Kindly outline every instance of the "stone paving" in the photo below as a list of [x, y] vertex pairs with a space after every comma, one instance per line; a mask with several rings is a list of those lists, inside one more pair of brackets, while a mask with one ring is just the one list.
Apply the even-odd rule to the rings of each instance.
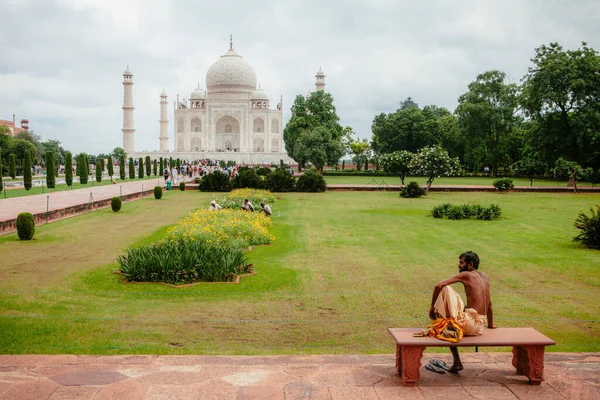
[[[511, 353], [466, 353], [462, 356], [465, 369], [459, 374], [437, 374], [421, 367], [421, 380], [416, 387], [404, 387], [395, 371], [395, 355], [316, 356], [151, 356], [141, 355], [119, 356], [33, 355], [0, 355], [0, 400], [57, 399], [120, 399], [143, 400], [176, 399], [194, 400], [229, 399], [235, 400], [268, 399], [294, 400], [299, 399], [347, 400], [428, 399], [600, 399], [600, 353], [545, 353], [545, 382], [538, 386], [529, 385], [525, 377], [517, 375], [511, 364]], [[433, 357], [451, 362], [450, 354], [424, 354], [423, 362]]]

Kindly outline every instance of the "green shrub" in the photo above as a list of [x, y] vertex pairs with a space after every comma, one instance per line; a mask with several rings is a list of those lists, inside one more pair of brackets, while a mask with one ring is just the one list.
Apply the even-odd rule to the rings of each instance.
[[109, 155], [107, 158], [107, 172], [110, 178], [112, 179], [112, 177], [114, 174], [114, 167], [113, 163], [112, 156]]
[[251, 272], [251, 267], [243, 249], [224, 246], [215, 247], [206, 245], [203, 241], [189, 241], [178, 240], [174, 241], [165, 241], [128, 250], [125, 255], [119, 256], [118, 260], [120, 271], [129, 282], [163, 282], [173, 284], [183, 284], [197, 282], [209, 282], [232, 281], [240, 274]]
[[295, 187], [295, 179], [292, 175], [287, 169], [283, 168], [278, 168], [266, 176], [264, 182], [264, 187], [268, 190], [272, 192], [290, 192], [294, 191]]
[[162, 198], [163, 191], [161, 186], [155, 186], [154, 189], [154, 196], [157, 200]]
[[32, 214], [27, 212], [23, 212], [17, 215], [16, 223], [17, 233], [20, 240], [31, 240], [35, 233], [35, 222], [34, 218]]
[[513, 180], [509, 178], [501, 178], [499, 179], [498, 179], [493, 182], [493, 186], [499, 191], [501, 192], [508, 191], [514, 189], [514, 187]]
[[445, 215], [449, 207], [453, 206], [449, 203], [445, 203], [434, 207], [431, 211], [431, 215], [435, 218], [443, 218]]
[[446, 203], [434, 207], [430, 212], [433, 218], [441, 218], [445, 217], [452, 220], [468, 219], [491, 220], [499, 218], [502, 212], [500, 206], [496, 204], [492, 204], [488, 207], [483, 207], [477, 204], [469, 205], [471, 204], [454, 205]]
[[230, 179], [228, 175], [219, 171], [215, 171], [211, 173], [206, 175], [202, 178], [198, 187], [199, 191], [214, 192], [229, 192], [231, 189]]
[[156, 176], [158, 175], [157, 168], [157, 160], [155, 160], [157, 159], [153, 160], [153, 175]]
[[1, 149], [0, 151], [0, 193], [2, 192], [3, 188], [3, 184], [2, 180], [3, 174], [3, 170], [1, 154]]
[[11, 153], [9, 156], [8, 162], [9, 176], [14, 180], [16, 177], [16, 159], [15, 154]]
[[590, 208], [591, 216], [588, 216], [582, 212], [575, 221], [574, 226], [582, 231], [572, 240], [579, 242], [586, 247], [593, 249], [600, 249], [600, 205], [596, 205], [596, 210], [592, 207]]
[[312, 168], [299, 177], [296, 183], [296, 190], [299, 192], [324, 192], [326, 189], [326, 183], [324, 178], [315, 172]]
[[150, 156], [146, 156], [145, 161], [146, 176], [149, 177], [151, 174], [152, 170], [152, 166]]
[[185, 191], [185, 181], [184, 183], [183, 181], [179, 183], [179, 190], [181, 191]]
[[23, 167], [24, 187], [28, 192], [31, 188], [32, 186], [32, 175], [31, 158], [29, 150], [25, 150], [24, 154]]
[[417, 198], [422, 196], [426, 194], [425, 190], [421, 187], [419, 186], [417, 182], [413, 181], [411, 181], [408, 185], [404, 186], [401, 190], [400, 195], [400, 197], [407, 198]]
[[247, 188], [252, 188], [259, 189], [263, 187], [263, 183], [261, 178], [254, 169], [247, 168], [244, 167], [239, 169], [237, 175], [232, 179], [231, 186], [236, 189]]
[[259, 176], [265, 176], [269, 175], [272, 171], [271, 168], [265, 167], [259, 167], [257, 168], [256, 169], [256, 174]]
[[121, 199], [118, 197], [113, 197], [111, 200], [111, 207], [114, 212], [117, 212], [121, 209], [122, 203]]

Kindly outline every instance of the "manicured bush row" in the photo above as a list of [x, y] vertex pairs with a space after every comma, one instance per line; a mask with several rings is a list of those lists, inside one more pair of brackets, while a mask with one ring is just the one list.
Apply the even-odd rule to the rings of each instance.
[[488, 207], [483, 207], [477, 204], [473, 204], [453, 205], [449, 203], [445, 203], [434, 207], [431, 211], [431, 215], [435, 218], [441, 218], [445, 217], [452, 220], [467, 219], [489, 220], [498, 219], [501, 215], [501, 209], [497, 204], [492, 204]]

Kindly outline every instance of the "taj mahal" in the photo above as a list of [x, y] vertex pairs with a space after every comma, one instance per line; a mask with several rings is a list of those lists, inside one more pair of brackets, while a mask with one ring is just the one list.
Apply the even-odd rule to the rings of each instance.
[[[206, 90], [198, 87], [191, 92], [189, 99], [179, 98], [174, 102], [173, 149], [169, 149], [169, 122], [167, 116], [168, 105], [167, 94], [163, 91], [160, 95], [159, 152], [135, 152], [135, 140], [133, 94], [133, 75], [128, 66], [124, 73], [123, 138], [123, 148], [129, 157], [137, 158], [149, 156], [153, 159], [173, 157], [191, 161], [206, 159], [213, 159], [242, 163], [279, 164], [280, 160], [286, 163], [294, 162], [286, 153], [283, 140], [282, 95], [273, 109], [269, 98], [263, 89], [257, 85], [257, 77], [253, 69], [233, 48], [232, 40], [230, 37], [229, 50], [210, 66], [206, 74]], [[316, 90], [323, 90], [325, 74], [320, 69], [316, 76]]]

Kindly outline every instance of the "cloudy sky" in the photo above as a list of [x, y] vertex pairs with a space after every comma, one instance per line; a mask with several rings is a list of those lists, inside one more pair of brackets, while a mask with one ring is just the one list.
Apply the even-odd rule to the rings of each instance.
[[229, 35], [233, 34], [234, 48], [255, 70], [258, 80], [275, 105], [281, 94], [284, 100], [284, 120], [289, 120], [290, 107], [296, 95], [305, 94], [314, 88], [314, 75], [320, 66], [326, 74], [326, 90], [333, 95], [341, 124], [353, 127], [358, 136], [370, 138], [372, 119], [377, 113], [394, 111], [402, 100], [409, 96], [422, 106], [432, 104], [454, 110], [458, 98], [479, 73], [493, 69], [505, 71], [511, 81], [518, 82], [527, 70], [536, 47], [555, 41], [567, 48], [578, 48], [583, 40], [600, 51], [600, 0], [409, 0], [281, 0], [277, 1], [141, 0], [0, 0], [0, 119], [29, 118], [31, 128], [45, 139], [58, 139], [67, 150], [97, 154], [122, 145], [123, 72], [128, 64], [134, 75], [134, 90], [136, 150], [157, 150], [159, 146], [159, 95], [164, 88], [169, 97], [169, 146], [173, 149], [173, 102], [177, 94], [187, 98], [198, 84], [204, 88], [206, 71], [229, 47]]

